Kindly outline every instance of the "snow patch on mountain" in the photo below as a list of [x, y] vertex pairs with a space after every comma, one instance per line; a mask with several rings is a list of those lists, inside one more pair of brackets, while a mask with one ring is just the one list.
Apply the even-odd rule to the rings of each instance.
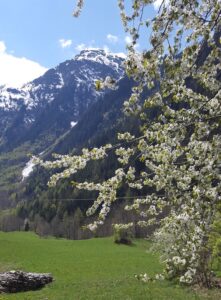
[[109, 66], [113, 67], [115, 70], [119, 70], [119, 65], [120, 67], [122, 63], [125, 58], [125, 55], [122, 53], [113, 53], [107, 52], [104, 50], [100, 49], [98, 50], [86, 49], [82, 51], [81, 50], [80, 54], [75, 56], [75, 60], [80, 61], [84, 60], [91, 61]]
[[31, 159], [27, 162], [25, 167], [22, 172], [22, 180], [25, 180], [25, 178], [29, 177], [29, 176], [32, 172], [34, 168], [35, 164], [33, 161], [33, 158]]
[[78, 122], [72, 121], [70, 122], [71, 128], [72, 128], [76, 126]]
[[64, 81], [62, 73], [58, 73], [60, 83], [59, 81], [59, 84], [56, 85], [56, 88], [62, 88], [64, 85], [65, 84]]

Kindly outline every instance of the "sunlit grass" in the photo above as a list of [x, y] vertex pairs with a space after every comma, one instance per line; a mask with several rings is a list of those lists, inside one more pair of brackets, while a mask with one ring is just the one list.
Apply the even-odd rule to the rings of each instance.
[[143, 240], [135, 241], [135, 246], [114, 245], [112, 238], [95, 239], [79, 241], [58, 240], [51, 238], [46, 239], [40, 238], [31, 233], [16, 233], [0, 233], [0, 271], [15, 269], [20, 269], [32, 272], [49, 272], [53, 274], [55, 281], [50, 285], [41, 290], [10, 295], [0, 295], [0, 299], [41, 300], [76, 300], [119, 299], [125, 300], [134, 299], [147, 299], [160, 300], [164, 299], [173, 300], [186, 299], [190, 300], [195, 299], [221, 299], [221, 294], [214, 291], [207, 293], [195, 292], [189, 289], [180, 287], [166, 281], [147, 284], [137, 281], [133, 275], [146, 272], [151, 275], [161, 271], [162, 267], [159, 263], [158, 258], [154, 255], [146, 251], [149, 246], [148, 242]]

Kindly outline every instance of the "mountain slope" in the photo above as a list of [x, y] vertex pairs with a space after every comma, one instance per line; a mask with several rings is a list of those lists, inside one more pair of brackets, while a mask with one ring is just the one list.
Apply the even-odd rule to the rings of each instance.
[[110, 76], [116, 80], [120, 79], [124, 73], [122, 64], [123, 58], [115, 54], [111, 54], [101, 50], [84, 50], [73, 59], [65, 62], [53, 69], [49, 70], [41, 77], [25, 85], [20, 89], [15, 89], [4, 87], [0, 87], [0, 195], [4, 195], [4, 199], [0, 199], [0, 207], [2, 202], [6, 203], [7, 193], [14, 196], [21, 187], [22, 175], [22, 170], [29, 159], [27, 156], [28, 153], [38, 154], [44, 151], [64, 135], [66, 135], [88, 109], [101, 98], [105, 100], [106, 91], [99, 92], [95, 90], [95, 81]]
[[[70, 181], [75, 180], [82, 181], [86, 180], [93, 181], [100, 181], [113, 175], [114, 171], [118, 166], [114, 151], [109, 154], [109, 158], [103, 161], [95, 162], [89, 164], [86, 169], [78, 173], [70, 179], [66, 180], [60, 181], [55, 188], [47, 188], [47, 182], [51, 173], [50, 171], [38, 168], [33, 172], [27, 180], [25, 191], [21, 198], [26, 200], [19, 205], [19, 215], [24, 218], [39, 215], [45, 220], [49, 222], [54, 218], [58, 217], [61, 221], [65, 214], [74, 214], [77, 208], [79, 208], [84, 211], [91, 203], [91, 201], [78, 201], [77, 199], [89, 199], [95, 197], [97, 193], [76, 190], [71, 185]], [[136, 135], [139, 132], [140, 120], [134, 117], [129, 118], [124, 116], [122, 109], [123, 102], [130, 96], [134, 82], [126, 77], [119, 81], [117, 90], [109, 92], [90, 107], [81, 118], [76, 126], [69, 130], [64, 136], [59, 139], [52, 145], [47, 150], [43, 155], [43, 159], [50, 159], [53, 152], [64, 154], [72, 152], [79, 153], [82, 147], [89, 147], [99, 146], [108, 143], [119, 143], [116, 139], [116, 133], [119, 132], [129, 131]]]

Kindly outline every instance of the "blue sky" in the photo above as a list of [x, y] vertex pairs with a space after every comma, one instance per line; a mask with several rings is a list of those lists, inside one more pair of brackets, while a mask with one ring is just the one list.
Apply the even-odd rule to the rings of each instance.
[[[126, 52], [125, 47], [125, 39], [128, 39], [122, 27], [116, 0], [85, 0], [85, 6], [81, 16], [77, 19], [71, 16], [76, 2], [75, 0], [0, 0], [0, 18], [1, 22], [0, 31], [0, 85], [5, 84], [17, 86], [42, 74], [47, 69], [55, 66], [66, 59], [70, 59], [82, 49], [86, 47], [95, 47], [108, 49], [113, 52]], [[150, 8], [147, 13], [150, 18], [154, 13], [154, 8]]]

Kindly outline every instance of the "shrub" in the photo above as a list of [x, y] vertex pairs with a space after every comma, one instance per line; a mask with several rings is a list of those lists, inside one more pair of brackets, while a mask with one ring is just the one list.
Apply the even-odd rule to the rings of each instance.
[[116, 224], [112, 227], [114, 227], [114, 243], [120, 244], [131, 245], [132, 245], [132, 239], [134, 235], [133, 236], [132, 226], [125, 225], [121, 224]]

